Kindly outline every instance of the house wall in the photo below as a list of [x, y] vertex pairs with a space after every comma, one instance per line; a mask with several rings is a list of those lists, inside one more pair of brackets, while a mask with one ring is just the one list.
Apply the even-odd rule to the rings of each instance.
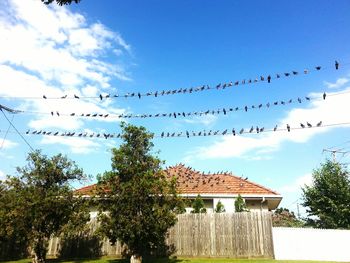
[[225, 211], [225, 212], [230, 213], [236, 212], [235, 211], [235, 205], [234, 207], [235, 198], [214, 198], [213, 201], [213, 208], [215, 209], [217, 204], [219, 201], [224, 205]]

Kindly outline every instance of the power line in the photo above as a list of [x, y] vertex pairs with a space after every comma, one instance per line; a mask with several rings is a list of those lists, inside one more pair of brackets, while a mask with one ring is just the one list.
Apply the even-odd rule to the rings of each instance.
[[[215, 109], [208, 109], [200, 111], [183, 112], [176, 111], [164, 113], [148, 113], [138, 114], [124, 113], [118, 114], [106, 112], [100, 113], [76, 113], [78, 112], [63, 113], [56, 110], [49, 112], [27, 111], [19, 111], [20, 113], [35, 114], [49, 115], [56, 116], [62, 116], [84, 118], [126, 118], [151, 118], [166, 117], [179, 118], [183, 117], [196, 116], [217, 115], [222, 114], [226, 115], [233, 112], [241, 111], [245, 112], [253, 110], [257, 110], [266, 109], [278, 106], [285, 106], [291, 104], [300, 104], [309, 101], [316, 101], [325, 100], [327, 96], [331, 96], [342, 95], [340, 94], [329, 94], [329, 95], [324, 92], [322, 95], [310, 97], [311, 96], [302, 96], [281, 100], [276, 100], [269, 102], [265, 103], [261, 103], [249, 106], [247, 105], [238, 107], [236, 106], [231, 106], [223, 107]], [[350, 93], [348, 90], [347, 93]]]
[[15, 113], [16, 111], [6, 107], [0, 104], [0, 109], [6, 119], [9, 123], [14, 129], [17, 133], [24, 141], [34, 153], [34, 149], [33, 148], [23, 136], [17, 129], [13, 124], [8, 118], [3, 110], [3, 109], [8, 111], [12, 113]]
[[[212, 86], [208, 85], [203, 85], [195, 87], [175, 89], [171, 90], [165, 90], [151, 91], [144, 93], [140, 91], [126, 93], [124, 94], [101, 94], [98, 96], [83, 96], [75, 94], [68, 96], [68, 94], [63, 94], [58, 97], [51, 97], [44, 94], [40, 97], [22, 97], [0, 96], [0, 98], [17, 99], [42, 99], [46, 100], [77, 99], [97, 99], [101, 100], [115, 98], [132, 98], [132, 97], [141, 99], [142, 97], [146, 97], [150, 96], [159, 97], [167, 95], [182, 94], [188, 94], [211, 90], [221, 90], [238, 86], [254, 84], [263, 82], [267, 82], [269, 83], [273, 80], [284, 78], [289, 78], [290, 76], [305, 75], [311, 72], [323, 70], [333, 68], [338, 69], [340, 65], [336, 60], [333, 66], [316, 66], [312, 69], [296, 70], [280, 73], [271, 74], [254, 78], [244, 79], [226, 82], [221, 82], [217, 84]], [[349, 65], [350, 63], [342, 63], [341, 66], [342, 67]]]
[[[5, 134], [0, 147], [0, 149], [1, 151], [3, 147], [7, 136], [11, 127], [11, 126], [10, 124]], [[12, 117], [11, 121], [13, 121], [14, 117], [14, 115], [12, 115]]]
[[[267, 129], [263, 127], [253, 126], [249, 128], [242, 128], [240, 129], [230, 128], [218, 130], [185, 131], [179, 132], [166, 132], [164, 131], [154, 136], [156, 138], [164, 138], [185, 137], [189, 138], [193, 137], [220, 136], [236, 136], [250, 134], [256, 134], [270, 132], [290, 132], [296, 130], [307, 130], [317, 128], [322, 128], [345, 125], [350, 125], [350, 122], [327, 124], [322, 124], [322, 120], [315, 125], [308, 123], [309, 125], [304, 127], [298, 126], [290, 126], [289, 124], [277, 126], [271, 129]], [[69, 137], [92, 138], [104, 138], [106, 139], [121, 138], [122, 133], [111, 133], [91, 132], [63, 131], [65, 132], [59, 131], [28, 130], [22, 133], [28, 135], [42, 135], [46, 136]], [[0, 130], [0, 132], [5, 132], [3, 131]]]

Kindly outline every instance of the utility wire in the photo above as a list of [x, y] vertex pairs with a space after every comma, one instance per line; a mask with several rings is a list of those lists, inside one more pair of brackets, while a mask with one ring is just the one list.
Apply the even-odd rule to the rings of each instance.
[[51, 97], [44, 94], [40, 97], [22, 97], [0, 96], [0, 98], [17, 99], [42, 99], [46, 100], [61, 99], [98, 99], [102, 101], [103, 99], [120, 98], [128, 98], [132, 97], [141, 99], [141, 97], [149, 96], [160, 97], [165, 95], [184, 94], [189, 94], [203, 91], [212, 90], [216, 90], [230, 88], [237, 86], [254, 84], [263, 82], [267, 82], [269, 83], [273, 80], [285, 78], [289, 78], [291, 76], [305, 75], [315, 71], [323, 71], [326, 69], [335, 68], [336, 70], [340, 67], [348, 66], [350, 63], [342, 63], [340, 64], [336, 61], [333, 67], [327, 66], [320, 66], [312, 67], [312, 70], [308, 69], [301, 70], [295, 71], [291, 71], [262, 76], [255, 78], [250, 78], [227, 82], [222, 82], [212, 86], [208, 85], [204, 85], [195, 87], [175, 89], [171, 90], [163, 90], [151, 91], [144, 93], [140, 91], [133, 92], [129, 92], [124, 94], [101, 94], [98, 96], [81, 96], [80, 94], [76, 94], [68, 96], [67, 94], [62, 94], [62, 96], [56, 97]]
[[[9, 126], [2, 141], [0, 148], [0, 150], [2, 150], [7, 136], [11, 127], [11, 125], [9, 125]], [[12, 115], [12, 117], [11, 121], [13, 121], [14, 117], [14, 115]]]
[[[3, 110], [3, 109], [7, 110], [6, 109], [4, 106], [0, 105], [0, 109], [7, 121], [9, 122], [10, 126], [12, 126], [17, 133], [24, 141], [29, 147], [33, 152], [35, 151], [31, 145], [29, 143], [17, 129], [13, 124], [8, 118]], [[12, 112], [13, 114], [13, 111], [9, 111]]]

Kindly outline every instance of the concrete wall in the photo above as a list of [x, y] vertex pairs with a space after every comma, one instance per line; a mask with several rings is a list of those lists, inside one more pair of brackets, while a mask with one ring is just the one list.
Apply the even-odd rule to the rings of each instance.
[[273, 228], [273, 238], [275, 259], [280, 260], [308, 260], [331, 261], [345, 261], [350, 262], [350, 230], [337, 230], [321, 229], [299, 228]]

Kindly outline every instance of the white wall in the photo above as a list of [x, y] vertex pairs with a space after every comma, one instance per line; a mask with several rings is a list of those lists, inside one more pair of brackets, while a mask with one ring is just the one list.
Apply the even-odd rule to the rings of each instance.
[[234, 201], [235, 203], [235, 198], [214, 198], [213, 201], [213, 207], [215, 210], [217, 203], [220, 201], [224, 206], [225, 210], [226, 211], [224, 212], [231, 213], [235, 212]]
[[273, 227], [273, 239], [275, 259], [280, 260], [309, 260], [332, 261], [346, 261], [350, 262], [350, 230], [313, 229], [309, 228], [277, 228]]

